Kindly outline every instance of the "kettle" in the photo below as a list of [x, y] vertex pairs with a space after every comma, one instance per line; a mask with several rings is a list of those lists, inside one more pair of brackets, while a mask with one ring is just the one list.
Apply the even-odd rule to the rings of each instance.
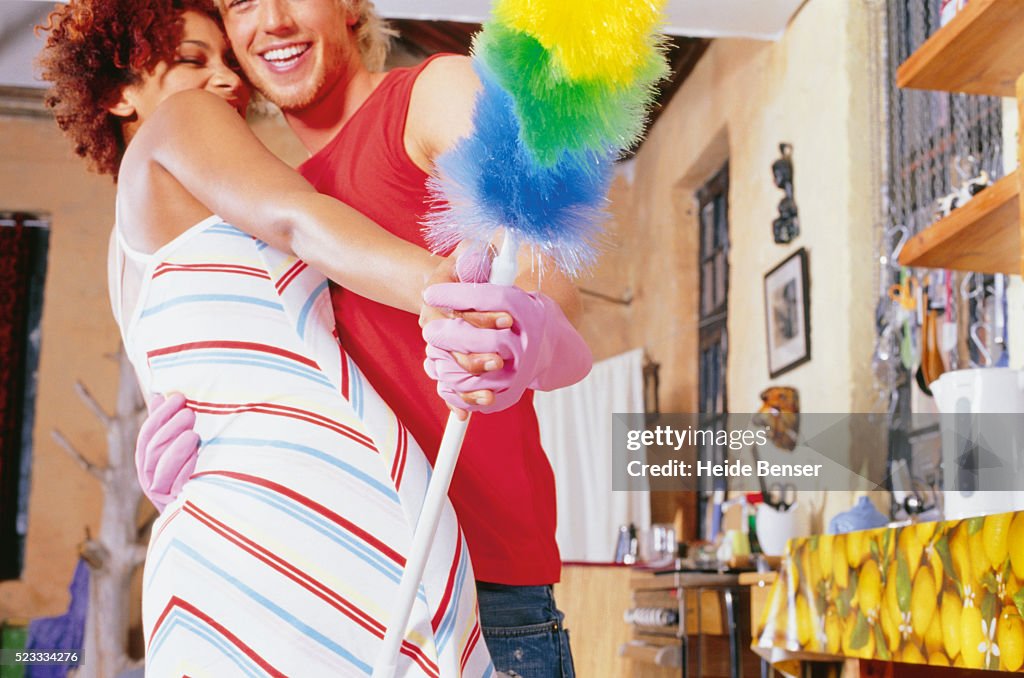
[[1024, 449], [1024, 417], [1011, 415], [1024, 413], [1024, 371], [1014, 369], [993, 367], [945, 372], [930, 385], [940, 415], [945, 519], [952, 519], [1020, 509], [1024, 508], [1024, 464], [1019, 459], [1018, 450]]

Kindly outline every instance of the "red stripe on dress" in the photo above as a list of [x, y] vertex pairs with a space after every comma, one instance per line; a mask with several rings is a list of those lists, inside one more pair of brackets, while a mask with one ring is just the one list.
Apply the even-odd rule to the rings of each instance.
[[153, 637], [171, 611], [176, 607], [186, 611], [215, 629], [221, 636], [227, 639], [264, 670], [274, 677], [287, 678], [286, 674], [276, 669], [225, 627], [190, 603], [176, 596], [172, 596], [154, 626], [147, 642], [147, 648]]
[[208, 263], [204, 264], [177, 264], [164, 262], [157, 267], [152, 277], [156, 278], [166, 273], [177, 272], [212, 272], [245, 275], [270, 280], [269, 274], [263, 269], [241, 265]]
[[252, 342], [234, 341], [202, 341], [187, 343], [155, 349], [147, 353], [147, 359], [195, 350], [210, 349], [228, 349], [247, 350], [260, 353], [264, 353], [286, 358], [318, 370], [318, 364], [308, 357], [270, 345]]
[[254, 475], [231, 471], [222, 471], [206, 471], [194, 474], [193, 478], [208, 476], [228, 477], [250, 483], [270, 490], [289, 498], [322, 516], [356, 536], [401, 567], [405, 567], [405, 558], [374, 536], [342, 516], [304, 495], [284, 485]]
[[346, 400], [350, 400], [349, 392], [350, 388], [350, 376], [348, 367], [347, 356], [339, 341], [339, 348], [341, 368], [341, 394]]
[[357, 430], [319, 414], [297, 408], [271, 403], [249, 403], [239, 404], [213, 403], [190, 400], [186, 400], [186, 404], [197, 413], [204, 413], [218, 415], [236, 414], [243, 412], [251, 412], [285, 417], [308, 422], [340, 434], [362, 445], [373, 452], [378, 452], [371, 438]]
[[478, 621], [475, 622], [462, 653], [460, 660], [460, 670], [464, 670], [467, 663], [481, 636], [482, 631]]
[[[321, 582], [226, 524], [218, 520], [190, 502], [186, 502], [185, 510], [211, 529], [251, 555], [298, 584], [339, 611], [358, 625], [378, 638], [383, 639], [386, 628], [382, 623]], [[407, 654], [432, 676], [438, 676], [438, 670], [435, 664], [423, 653], [422, 649], [403, 640], [403, 654]]]
[[181, 507], [179, 506], [171, 512], [160, 526], [157, 531], [152, 534], [150, 539], [150, 543], [155, 543], [166, 527], [170, 523], [176, 518], [181, 511]]
[[287, 270], [275, 284], [275, 287], [279, 293], [282, 293], [300, 273], [309, 266], [302, 260], [298, 260]]
[[461, 542], [457, 542], [457, 546], [454, 550], [455, 554], [449, 573], [444, 593], [438, 605], [431, 623], [432, 629], [437, 632], [450, 604], [455, 585], [458, 569], [463, 555]]
[[398, 429], [399, 449], [396, 453], [397, 473], [393, 474], [393, 478], [396, 490], [400, 489], [404, 474], [408, 452], [408, 431], [401, 422], [397, 420], [397, 416], [394, 414]]

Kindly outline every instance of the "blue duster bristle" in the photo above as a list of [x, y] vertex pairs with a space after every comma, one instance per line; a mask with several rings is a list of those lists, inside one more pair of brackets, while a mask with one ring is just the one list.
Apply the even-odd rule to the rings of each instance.
[[474, 113], [474, 132], [437, 160], [437, 176], [428, 182], [437, 207], [426, 217], [427, 241], [435, 251], [449, 251], [463, 239], [488, 242], [501, 227], [513, 229], [519, 239], [547, 254], [567, 273], [576, 275], [596, 260], [596, 239], [605, 217], [606, 195], [613, 173], [613, 151], [602, 153], [591, 151], [561, 154], [556, 162], [546, 166], [538, 164], [523, 142], [513, 99], [484, 65], [477, 60], [474, 65], [483, 85]]

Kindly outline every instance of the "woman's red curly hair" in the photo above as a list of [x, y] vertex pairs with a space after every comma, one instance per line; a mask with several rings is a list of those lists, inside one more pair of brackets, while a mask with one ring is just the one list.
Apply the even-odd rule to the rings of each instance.
[[182, 36], [184, 10], [194, 10], [205, 14], [221, 23], [212, 0], [72, 0], [68, 4], [55, 9], [41, 28], [49, 35], [38, 60], [43, 79], [51, 83], [45, 102], [53, 111], [57, 124], [72, 141], [77, 154], [85, 158], [94, 171], [115, 176], [126, 146], [121, 129], [121, 120], [106, 110], [117, 103], [125, 86], [135, 84], [161, 61], [172, 58]]

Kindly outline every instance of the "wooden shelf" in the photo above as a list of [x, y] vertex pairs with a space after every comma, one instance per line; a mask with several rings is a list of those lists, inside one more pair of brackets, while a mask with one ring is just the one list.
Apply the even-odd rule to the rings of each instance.
[[1015, 96], [1015, 83], [1024, 70], [1024, 51], [1021, 47], [1019, 27], [1024, 26], [1024, 3], [1019, 0], [971, 0], [948, 24], [937, 31], [898, 68], [896, 84], [900, 87], [1010, 97]]
[[942, 268], [989, 273], [1021, 274], [1021, 245], [1018, 172], [1014, 172], [998, 181], [975, 196], [967, 203], [909, 240], [900, 251], [899, 262], [903, 266]]

